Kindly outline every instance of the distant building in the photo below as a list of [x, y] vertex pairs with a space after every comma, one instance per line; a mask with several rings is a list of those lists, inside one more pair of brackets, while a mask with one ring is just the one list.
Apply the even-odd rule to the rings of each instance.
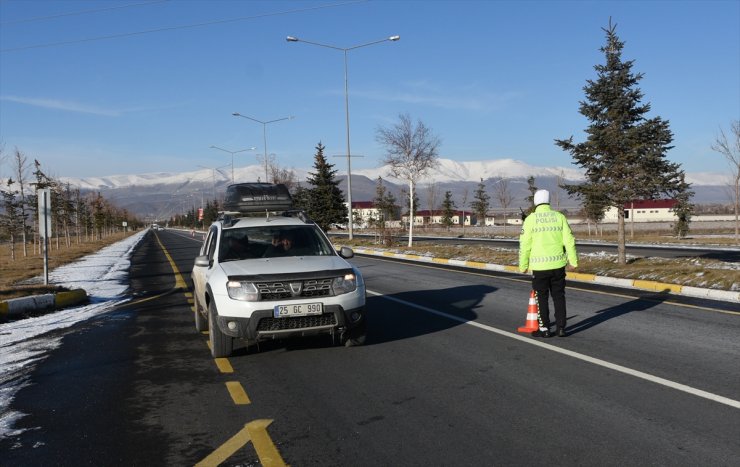
[[[354, 224], [362, 228], [371, 228], [373, 223], [382, 217], [382, 213], [375, 206], [374, 201], [353, 201], [352, 204]], [[394, 206], [394, 212], [391, 214], [394, 219], [398, 217], [400, 213], [400, 209], [398, 206]], [[393, 219], [385, 219], [386, 223], [390, 222]], [[344, 203], [346, 208], [347, 204], [348, 203]]]
[[[677, 200], [667, 199], [660, 200], [636, 200], [632, 202], [625, 203], [624, 207], [625, 213], [625, 220], [637, 222], [673, 222], [677, 220], [677, 216], [673, 210], [677, 204]], [[618, 218], [618, 213], [616, 207], [611, 207], [606, 212], [603, 221], [604, 223], [617, 222]]]
[[[441, 225], [445, 214], [443, 210], [418, 210], [414, 219], [414, 225], [419, 226]], [[466, 226], [475, 225], [476, 219], [474, 213], [467, 211], [453, 211], [451, 218], [453, 225], [464, 225]], [[409, 214], [407, 213], [402, 216], [402, 221], [406, 224], [408, 224]]]

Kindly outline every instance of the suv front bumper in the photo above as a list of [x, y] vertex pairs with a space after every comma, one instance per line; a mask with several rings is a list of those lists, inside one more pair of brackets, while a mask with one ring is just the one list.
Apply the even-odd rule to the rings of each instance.
[[348, 310], [339, 305], [325, 305], [323, 314], [308, 316], [296, 317], [274, 318], [272, 309], [253, 311], [250, 318], [223, 316], [217, 315], [217, 323], [222, 332], [231, 337], [243, 339], [252, 342], [274, 339], [321, 334], [342, 334], [353, 329], [364, 325], [366, 319], [364, 306]]

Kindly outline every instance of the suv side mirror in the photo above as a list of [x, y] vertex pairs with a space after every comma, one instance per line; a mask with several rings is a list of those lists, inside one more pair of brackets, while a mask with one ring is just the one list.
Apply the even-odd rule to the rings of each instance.
[[208, 256], [206, 255], [201, 255], [203, 256], [198, 256], [196, 257], [194, 262], [194, 266], [199, 267], [209, 267], [210, 265], [210, 261]]
[[348, 259], [353, 257], [354, 253], [352, 249], [348, 247], [342, 247], [339, 251], [339, 255], [343, 258]]

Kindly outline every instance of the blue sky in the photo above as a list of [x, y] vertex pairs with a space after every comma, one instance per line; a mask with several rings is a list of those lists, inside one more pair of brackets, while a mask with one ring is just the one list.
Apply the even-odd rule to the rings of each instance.
[[[287, 43], [287, 35], [344, 49], [399, 34], [402, 39], [352, 50], [348, 53], [351, 147], [353, 168], [378, 167], [384, 150], [375, 140], [376, 128], [396, 123], [401, 112], [424, 122], [441, 138], [440, 157], [463, 161], [511, 158], [533, 165], [572, 167], [572, 157], [555, 146], [552, 140], [572, 135], [580, 142], [588, 122], [577, 112], [586, 80], [595, 78], [594, 66], [603, 62], [604, 31], [611, 17], [624, 44], [623, 59], [636, 61], [633, 70], [644, 74], [640, 87], [654, 115], [670, 121], [675, 147], [667, 156], [688, 172], [727, 172], [727, 161], [709, 148], [721, 127], [729, 133], [730, 123], [740, 117], [740, 1], [302, 1], [170, 0], [80, 1], [4, 0], [0, 2], [0, 142], [7, 157], [17, 148], [31, 160], [38, 158], [47, 174], [76, 177], [187, 171], [230, 165], [232, 156], [209, 146], [235, 151], [251, 147], [258, 149], [234, 155], [236, 167], [255, 164], [264, 150], [262, 124], [232, 116], [233, 111], [265, 122], [294, 115], [294, 119], [266, 124], [268, 150], [284, 168], [311, 168], [317, 142], [325, 144], [327, 157], [346, 155], [343, 52], [304, 43]], [[330, 159], [342, 174], [346, 169], [346, 158]], [[6, 178], [10, 172], [7, 158], [0, 170]]]

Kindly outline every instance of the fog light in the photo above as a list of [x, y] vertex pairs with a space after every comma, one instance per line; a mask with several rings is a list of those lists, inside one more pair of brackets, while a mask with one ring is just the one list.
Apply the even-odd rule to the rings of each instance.
[[357, 312], [353, 312], [350, 317], [353, 322], [359, 321], [360, 320], [362, 316], [361, 314]]
[[233, 321], [229, 321], [227, 325], [228, 329], [233, 331], [237, 329], [237, 323]]

